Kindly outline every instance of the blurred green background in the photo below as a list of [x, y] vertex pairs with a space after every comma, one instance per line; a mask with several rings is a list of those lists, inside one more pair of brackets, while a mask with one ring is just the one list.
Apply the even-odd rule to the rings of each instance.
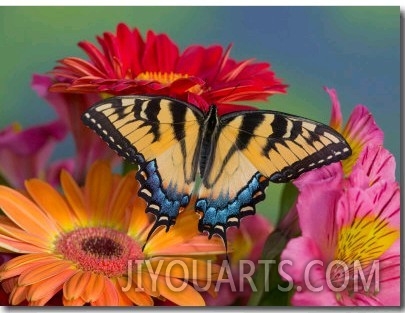
[[[289, 85], [288, 94], [271, 97], [266, 107], [308, 117], [328, 124], [330, 113], [330, 100], [321, 87], [326, 86], [336, 88], [343, 108], [344, 118], [348, 117], [354, 106], [360, 103], [368, 106], [385, 135], [385, 145], [395, 156], [399, 167], [400, 141], [400, 7], [179, 7], [166, 7], [0, 7], [1, 34], [0, 81], [1, 98], [0, 109], [0, 129], [14, 121], [20, 121], [24, 127], [53, 119], [55, 113], [30, 88], [31, 74], [44, 73], [52, 69], [58, 59], [69, 56], [85, 56], [76, 45], [81, 40], [95, 41], [95, 36], [107, 31], [115, 32], [116, 25], [121, 22], [140, 29], [144, 35], [148, 29], [166, 33], [182, 48], [192, 44], [208, 45], [233, 43], [231, 57], [238, 60], [252, 58], [270, 63], [279, 78]], [[267, 191], [267, 198], [257, 210], [274, 219], [277, 213], [279, 194], [282, 186], [271, 184]], [[67, 139], [65, 143], [57, 149], [54, 158], [71, 155], [73, 151], [72, 139]]]

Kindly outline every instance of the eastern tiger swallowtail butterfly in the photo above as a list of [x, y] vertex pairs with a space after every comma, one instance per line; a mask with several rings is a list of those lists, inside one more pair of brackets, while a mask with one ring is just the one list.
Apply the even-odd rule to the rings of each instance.
[[97, 133], [113, 149], [123, 158], [140, 165], [136, 177], [140, 183], [139, 195], [147, 201], [147, 212], [153, 213], [157, 218], [148, 238], [159, 226], [166, 225], [166, 232], [174, 224], [180, 209], [188, 206], [198, 175], [200, 182], [198, 187], [195, 210], [200, 213], [199, 232], [207, 231], [210, 239], [214, 233], [222, 237], [226, 246], [226, 229], [231, 226], [239, 226], [241, 217], [255, 214], [255, 205], [265, 197], [264, 190], [270, 181], [278, 183], [287, 182], [310, 170], [344, 159], [352, 153], [350, 147], [341, 135], [330, 127], [308, 119], [284, 113], [266, 110], [239, 111], [218, 116], [216, 106], [212, 105], [206, 113], [192, 105], [169, 97], [136, 95], [115, 97], [98, 102], [82, 115], [83, 122]]

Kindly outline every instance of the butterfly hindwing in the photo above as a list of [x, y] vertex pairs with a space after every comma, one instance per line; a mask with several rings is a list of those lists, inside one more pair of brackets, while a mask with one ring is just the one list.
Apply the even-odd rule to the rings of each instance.
[[218, 234], [226, 241], [226, 229], [230, 226], [239, 225], [240, 219], [244, 216], [255, 213], [255, 204], [264, 198], [264, 192], [269, 180], [275, 182], [286, 182], [309, 170], [343, 159], [351, 153], [350, 148], [341, 135], [329, 127], [320, 123], [303, 118], [278, 112], [268, 111], [246, 111], [224, 115], [219, 119], [218, 132], [205, 169], [195, 208], [202, 213], [199, 229], [208, 231], [209, 235]]
[[173, 225], [180, 209], [188, 204], [194, 184], [198, 162], [197, 155], [201, 133], [202, 114], [185, 103], [157, 97], [137, 96], [123, 96], [112, 98], [99, 102], [87, 111], [83, 116], [84, 123], [97, 132], [118, 154], [139, 165], [137, 176], [141, 186], [139, 193], [146, 201], [148, 205], [146, 211], [154, 214], [157, 218], [154, 226], [150, 234], [160, 225], [164, 225], [168, 228]]

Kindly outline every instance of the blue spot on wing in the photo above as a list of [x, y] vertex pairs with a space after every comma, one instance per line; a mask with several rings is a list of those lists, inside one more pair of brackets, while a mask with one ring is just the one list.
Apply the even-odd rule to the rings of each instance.
[[213, 234], [218, 234], [224, 241], [226, 244], [226, 231], [229, 226], [239, 226], [241, 217], [255, 214], [255, 204], [264, 199], [265, 196], [264, 191], [268, 184], [269, 180], [257, 172], [245, 186], [244, 188], [240, 190], [235, 198], [231, 199], [223, 196], [214, 199], [208, 198], [202, 198], [197, 200], [196, 205], [196, 210], [204, 213], [199, 222], [199, 228], [200, 232], [207, 231], [210, 239]]
[[141, 185], [141, 189], [139, 191], [139, 195], [147, 201], [148, 205], [145, 211], [156, 215], [156, 220], [154, 225], [149, 233], [148, 238], [159, 226], [164, 225], [166, 226], [166, 231], [168, 231], [170, 227], [175, 224], [175, 221], [179, 213], [179, 208], [184, 207], [188, 204], [190, 199], [189, 195], [185, 195], [177, 191], [176, 186], [171, 185], [166, 189], [163, 188], [162, 183], [162, 179], [157, 167], [155, 160], [148, 162], [144, 162], [141, 167], [136, 176]]

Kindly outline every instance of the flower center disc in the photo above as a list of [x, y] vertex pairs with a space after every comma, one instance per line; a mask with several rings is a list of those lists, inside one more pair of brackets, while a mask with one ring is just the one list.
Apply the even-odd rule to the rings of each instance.
[[[189, 74], [185, 74], [170, 72], [162, 72], [150, 71], [146, 71], [138, 74], [136, 78], [137, 79], [139, 80], [154, 81], [158, 82], [163, 85], [169, 85], [176, 81], [180, 79], [185, 79], [189, 78]], [[202, 90], [200, 85], [197, 84], [186, 90], [192, 93], [199, 94], [200, 94]]]
[[159, 72], [148, 71], [140, 73], [139, 73], [136, 78], [140, 80], [150, 80], [159, 82], [162, 84], [170, 84], [176, 80], [179, 79], [184, 78], [188, 78], [188, 74], [184, 74], [169, 72], [170, 73], [164, 72]]
[[90, 227], [88, 228], [83, 228], [72, 231], [62, 236], [58, 241], [56, 245], [56, 251], [63, 255], [65, 259], [75, 262], [80, 269], [87, 271], [91, 271], [103, 274], [109, 277], [118, 276], [128, 273], [128, 266], [134, 261], [144, 259], [141, 246], [134, 240], [126, 234], [109, 228], [97, 227]]

